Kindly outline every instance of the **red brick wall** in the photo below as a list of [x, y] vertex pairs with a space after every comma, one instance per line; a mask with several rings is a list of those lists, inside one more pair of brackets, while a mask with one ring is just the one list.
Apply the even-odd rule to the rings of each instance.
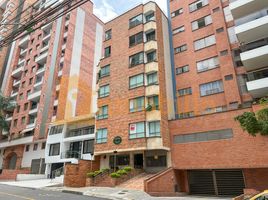
[[8, 169], [9, 162], [12, 155], [15, 154], [17, 155], [16, 169], [18, 170], [21, 169], [21, 164], [24, 151], [24, 145], [18, 145], [20, 146], [9, 147], [5, 149], [4, 154], [3, 165], [3, 169]]
[[[71, 187], [85, 187], [86, 185], [86, 178], [87, 178], [86, 174], [91, 171], [91, 161], [80, 160], [78, 164], [71, 164], [67, 163], [65, 166], [64, 182], [64, 186]], [[96, 158], [92, 163], [92, 171], [94, 171], [99, 170], [100, 166], [100, 162], [99, 158]]]
[[262, 191], [268, 188], [268, 168], [262, 168], [264, 169], [259, 168], [261, 169], [245, 169], [243, 170], [244, 174], [245, 180], [246, 189], [251, 189], [259, 191]]
[[175, 195], [175, 186], [177, 183], [174, 171], [172, 168], [170, 168], [165, 171], [158, 174], [144, 181], [144, 190], [151, 195], [156, 196], [171, 196]]
[[0, 174], [0, 180], [16, 180], [18, 174], [26, 174], [30, 173], [30, 169], [13, 170], [10, 170], [4, 169], [2, 172], [2, 174]]
[[[247, 168], [268, 168], [268, 160], [263, 158], [268, 157], [268, 138], [261, 136], [253, 137], [251, 136], [240, 128], [240, 124], [233, 119], [235, 117], [247, 111], [251, 111], [251, 109], [245, 109], [241, 110], [238, 110], [203, 116], [187, 119], [170, 121], [169, 127], [170, 127], [172, 147], [172, 166], [176, 169], [204, 169]], [[211, 141], [180, 144], [174, 144], [173, 140], [174, 136], [215, 130], [230, 129], [230, 127], [233, 131], [233, 139]]]

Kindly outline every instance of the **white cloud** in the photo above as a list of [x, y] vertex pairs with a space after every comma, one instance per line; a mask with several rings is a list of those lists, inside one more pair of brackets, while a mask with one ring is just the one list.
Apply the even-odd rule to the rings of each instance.
[[115, 11], [115, 9], [106, 1], [108, 0], [99, 0], [101, 1], [99, 5], [101, 6], [96, 6], [94, 3], [94, 14], [99, 17], [102, 21], [106, 22], [118, 16], [118, 15]]

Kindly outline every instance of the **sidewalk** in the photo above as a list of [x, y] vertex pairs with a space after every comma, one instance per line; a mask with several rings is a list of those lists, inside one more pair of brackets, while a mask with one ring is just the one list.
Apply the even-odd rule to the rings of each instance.
[[43, 189], [47, 190], [60, 191], [70, 193], [78, 194], [83, 195], [87, 195], [93, 197], [97, 197], [110, 199], [115, 200], [231, 200], [231, 198], [208, 197], [187, 196], [183, 197], [152, 197], [146, 193], [142, 191], [134, 190], [129, 190], [118, 188], [95, 187], [76, 188], [60, 187], [59, 187], [52, 187]]

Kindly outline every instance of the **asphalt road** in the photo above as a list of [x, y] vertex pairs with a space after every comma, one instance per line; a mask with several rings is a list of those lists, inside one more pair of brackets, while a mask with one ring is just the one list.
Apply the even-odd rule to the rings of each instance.
[[64, 193], [61, 192], [47, 191], [36, 189], [32, 189], [17, 187], [4, 185], [0, 185], [0, 200], [105, 200], [105, 199], [93, 197], [79, 195]]

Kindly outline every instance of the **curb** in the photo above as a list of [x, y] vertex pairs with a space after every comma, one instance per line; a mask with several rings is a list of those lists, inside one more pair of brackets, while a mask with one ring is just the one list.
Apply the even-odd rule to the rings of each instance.
[[84, 193], [82, 192], [77, 191], [65, 190], [61, 190], [62, 193], [66, 193], [78, 195], [84, 195]]

